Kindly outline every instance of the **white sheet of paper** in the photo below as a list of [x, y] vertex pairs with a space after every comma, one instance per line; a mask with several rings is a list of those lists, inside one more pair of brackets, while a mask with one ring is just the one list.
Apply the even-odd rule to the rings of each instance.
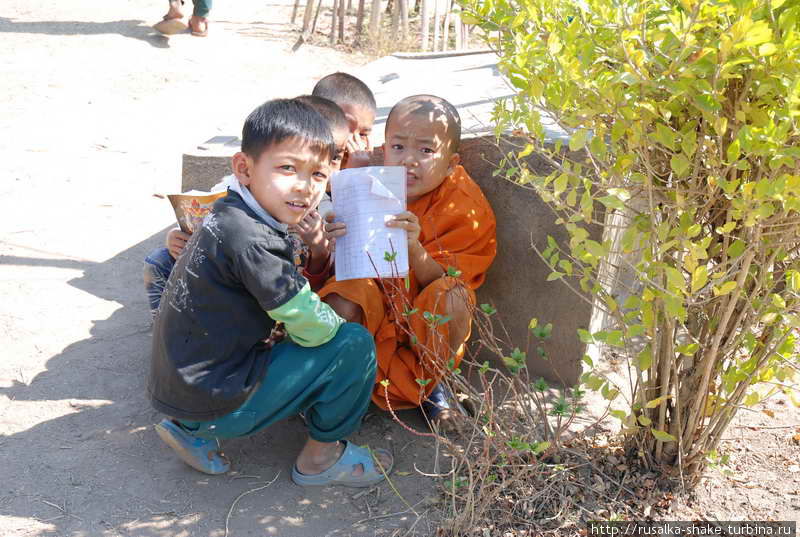
[[[384, 167], [374, 166], [341, 170], [332, 176], [331, 184], [335, 220], [346, 223], [347, 234], [335, 241], [335, 274], [337, 280], [383, 277], [402, 277], [408, 275], [408, 252], [406, 231], [384, 225], [388, 218], [406, 210], [406, 169], [401, 166]], [[394, 261], [386, 261], [386, 253], [395, 254]]]

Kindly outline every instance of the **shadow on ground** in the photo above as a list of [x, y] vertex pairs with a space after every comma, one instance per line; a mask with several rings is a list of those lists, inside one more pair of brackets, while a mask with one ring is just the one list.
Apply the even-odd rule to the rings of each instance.
[[169, 39], [154, 30], [142, 20], [122, 20], [106, 22], [66, 21], [52, 21], [18, 22], [8, 18], [0, 17], [0, 33], [17, 33], [55, 35], [85, 35], [118, 34], [124, 37], [131, 38], [143, 41], [156, 48], [169, 48]]
[[[233, 536], [247, 534], [307, 537], [362, 535], [388, 535], [399, 527], [410, 527], [422, 512], [419, 502], [432, 492], [431, 480], [414, 474], [414, 464], [422, 471], [432, 472], [433, 458], [431, 444], [401, 429], [382, 412], [372, 412], [354, 441], [393, 448], [398, 472], [392, 480], [403, 500], [387, 484], [359, 497], [351, 488], [304, 489], [289, 482], [289, 469], [305, 438], [305, 427], [298, 418], [288, 419], [252, 437], [225, 442], [224, 449], [233, 462], [233, 473], [218, 477], [204, 476], [185, 466], [156, 436], [151, 426], [162, 417], [150, 408], [145, 392], [150, 343], [149, 313], [141, 282], [141, 263], [147, 253], [163, 242], [163, 231], [101, 263], [4, 256], [0, 263], [83, 269], [83, 275], [68, 283], [105, 300], [122, 304], [110, 317], [93, 321], [90, 337], [73, 343], [47, 361], [46, 370], [33, 378], [16, 380], [10, 388], [0, 388], [0, 394], [19, 404], [31, 403], [41, 416], [61, 415], [36, 423], [36, 410], [31, 411], [31, 428], [0, 438], [6, 477], [0, 484], [0, 514], [13, 519], [20, 533], [30, 536], [61, 535], [134, 535], [141, 537], [185, 535], [224, 535], [227, 524]], [[422, 422], [414, 412], [403, 414], [412, 426], [423, 431]], [[72, 314], [67, 305], [62, 305], [65, 318]], [[403, 502], [419, 506], [414, 514]], [[425, 522], [416, 525], [425, 534]], [[379, 520], [376, 516], [399, 513]]]

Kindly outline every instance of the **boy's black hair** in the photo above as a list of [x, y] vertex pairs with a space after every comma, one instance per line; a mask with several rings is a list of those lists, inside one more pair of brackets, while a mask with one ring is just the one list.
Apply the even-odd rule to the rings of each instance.
[[257, 161], [264, 150], [273, 145], [291, 138], [297, 138], [310, 145], [311, 149], [325, 160], [330, 159], [335, 153], [335, 145], [327, 121], [315, 110], [307, 104], [294, 99], [275, 99], [264, 103], [250, 113], [243, 125], [241, 151]]
[[366, 107], [374, 112], [376, 109], [376, 102], [373, 93], [366, 84], [359, 79], [349, 74], [341, 72], [337, 72], [326, 76], [319, 80], [312, 91], [312, 95], [325, 98], [340, 104], [351, 104]]
[[394, 105], [387, 116], [386, 125], [386, 129], [388, 129], [392, 116], [399, 108], [403, 108], [412, 114], [426, 115], [431, 121], [435, 121], [439, 117], [444, 117], [446, 124], [446, 130], [450, 143], [450, 153], [452, 154], [457, 152], [459, 148], [461, 135], [461, 121], [460, 116], [455, 106], [448, 101], [440, 97], [426, 94], [422, 94], [404, 98]]
[[304, 95], [294, 98], [298, 101], [308, 105], [315, 110], [327, 120], [331, 131], [343, 129], [348, 131], [349, 127], [348, 122], [344, 112], [336, 103], [326, 98], [310, 95]]

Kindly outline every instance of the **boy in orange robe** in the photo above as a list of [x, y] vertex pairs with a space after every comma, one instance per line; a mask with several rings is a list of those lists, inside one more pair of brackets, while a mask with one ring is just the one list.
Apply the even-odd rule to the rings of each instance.
[[[385, 166], [405, 166], [407, 173], [407, 211], [399, 214], [386, 225], [407, 230], [410, 274], [407, 281], [367, 279], [341, 281], [329, 280], [318, 294], [348, 321], [361, 323], [374, 335], [377, 350], [378, 370], [372, 401], [383, 409], [413, 408], [432, 400], [438, 405], [427, 414], [442, 426], [450, 427], [455, 416], [438, 381], [458, 365], [470, 334], [472, 309], [475, 304], [474, 290], [481, 285], [496, 254], [496, 227], [494, 213], [478, 186], [459, 164], [460, 120], [457, 110], [446, 100], [430, 95], [420, 95], [405, 98], [393, 107], [386, 122]], [[333, 221], [326, 224], [327, 235], [332, 240], [346, 233], [345, 224]]]

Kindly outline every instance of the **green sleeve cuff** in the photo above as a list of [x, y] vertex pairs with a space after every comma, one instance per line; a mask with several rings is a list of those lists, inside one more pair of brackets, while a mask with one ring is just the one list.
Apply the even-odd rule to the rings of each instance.
[[306, 347], [315, 347], [328, 342], [335, 336], [339, 328], [345, 321], [327, 304], [321, 301], [318, 295], [311, 291], [310, 285], [306, 283], [299, 293], [283, 305], [266, 313], [276, 321], [283, 322], [287, 333], [296, 344]]

